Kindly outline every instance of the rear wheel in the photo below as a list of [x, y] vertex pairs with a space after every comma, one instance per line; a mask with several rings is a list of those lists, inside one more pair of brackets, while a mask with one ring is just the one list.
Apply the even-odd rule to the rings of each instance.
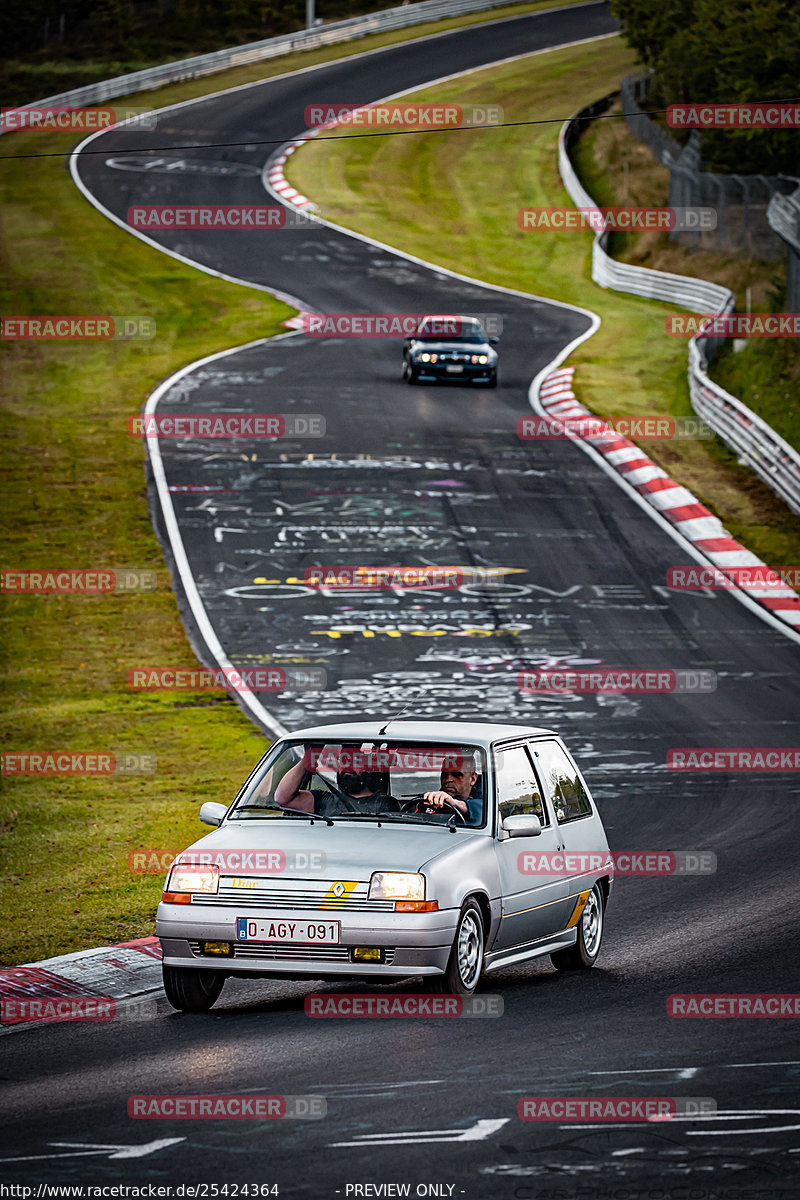
[[597, 883], [590, 893], [578, 924], [578, 936], [576, 944], [566, 949], [554, 952], [550, 955], [553, 965], [559, 970], [573, 970], [588, 969], [594, 965], [598, 957], [604, 928], [604, 907], [602, 891]]
[[219, 996], [224, 983], [224, 976], [221, 972], [182, 968], [162, 964], [162, 974], [164, 990], [169, 1003], [178, 1010], [189, 1012], [201, 1012], [208, 1011]]
[[470, 995], [476, 990], [483, 970], [485, 941], [485, 934], [482, 916], [478, 905], [474, 899], [468, 899], [462, 907], [447, 968], [443, 976], [431, 980], [433, 990], [440, 993]]

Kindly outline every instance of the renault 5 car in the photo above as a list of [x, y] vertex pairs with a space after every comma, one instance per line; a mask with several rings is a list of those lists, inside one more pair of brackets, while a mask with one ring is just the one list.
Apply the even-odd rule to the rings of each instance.
[[157, 916], [166, 997], [178, 1010], [203, 1011], [215, 1002], [227, 977], [264, 977], [317, 980], [425, 978], [432, 990], [471, 995], [484, 976], [547, 954], [559, 970], [592, 968], [599, 954], [613, 874], [603, 823], [580, 770], [558, 734], [546, 729], [465, 721], [425, 722], [389, 720], [313, 727], [282, 737], [262, 758], [231, 805], [204, 803], [199, 819], [216, 828], [179, 855], [169, 870]]
[[425, 381], [441, 381], [481, 383], [490, 388], [496, 387], [498, 379], [498, 355], [494, 347], [498, 342], [498, 337], [487, 335], [480, 322], [474, 318], [463, 316], [430, 315], [421, 319], [415, 333], [405, 339], [403, 351], [403, 377], [407, 383], [414, 384]]

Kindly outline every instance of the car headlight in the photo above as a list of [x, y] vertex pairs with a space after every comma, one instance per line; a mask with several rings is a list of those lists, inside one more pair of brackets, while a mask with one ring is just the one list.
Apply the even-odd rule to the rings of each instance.
[[190, 864], [184, 865], [177, 863], [172, 867], [162, 898], [165, 902], [180, 903], [190, 903], [192, 893], [217, 893], [219, 884], [219, 868], [215, 866]]
[[482, 364], [486, 364], [488, 361], [488, 357], [485, 355], [480, 355], [478, 359], [479, 363]]
[[422, 901], [425, 897], [425, 877], [417, 873], [381, 872], [374, 872], [371, 877], [368, 895], [369, 899]]
[[430, 361], [431, 357], [429, 353], [423, 353], [419, 356], [421, 361], [426, 362]]

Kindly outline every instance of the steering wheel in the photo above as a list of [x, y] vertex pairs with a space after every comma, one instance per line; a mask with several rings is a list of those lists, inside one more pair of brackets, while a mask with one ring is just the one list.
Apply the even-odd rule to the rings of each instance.
[[[417, 793], [403, 798], [404, 802], [401, 801], [401, 813], [407, 813], [421, 811], [422, 803], [424, 803], [424, 793]], [[459, 819], [462, 824], [466, 824], [466, 819], [463, 814], [454, 804], [451, 800], [444, 801], [452, 810], [454, 815]]]

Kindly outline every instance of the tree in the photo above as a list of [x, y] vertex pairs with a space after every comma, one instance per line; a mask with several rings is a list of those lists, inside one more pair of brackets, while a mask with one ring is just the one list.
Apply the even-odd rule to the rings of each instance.
[[[796, 0], [743, 0], [721, 4], [716, 0], [613, 0], [613, 11], [623, 24], [623, 34], [643, 64], [654, 72], [648, 100], [652, 108], [662, 108], [672, 103], [715, 103], [793, 100], [800, 94], [800, 26]], [[701, 150], [707, 168], [741, 173], [800, 174], [800, 131], [794, 129], [761, 131], [745, 130], [710, 130], [703, 132]]]

